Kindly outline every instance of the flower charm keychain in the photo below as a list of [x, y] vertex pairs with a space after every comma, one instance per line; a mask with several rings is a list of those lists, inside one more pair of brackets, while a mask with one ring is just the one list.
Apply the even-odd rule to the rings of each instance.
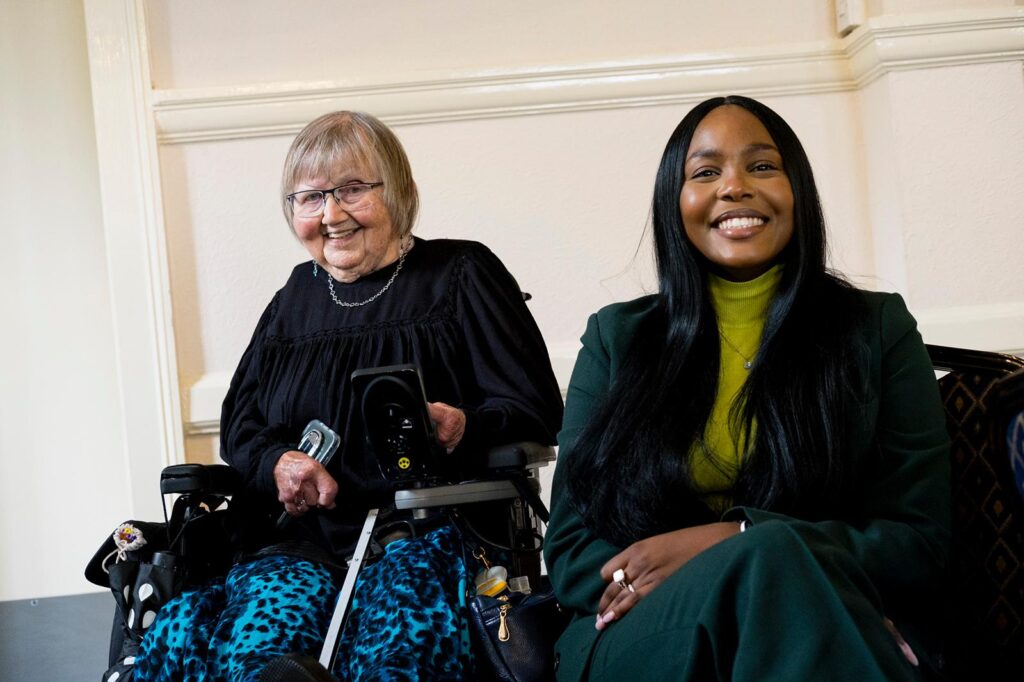
[[110, 573], [106, 566], [107, 562], [112, 556], [117, 555], [117, 561], [122, 561], [127, 559], [127, 552], [137, 550], [146, 544], [146, 540], [141, 530], [130, 523], [122, 523], [117, 527], [112, 535], [116, 549], [109, 553], [104, 559], [101, 566], [104, 572]]

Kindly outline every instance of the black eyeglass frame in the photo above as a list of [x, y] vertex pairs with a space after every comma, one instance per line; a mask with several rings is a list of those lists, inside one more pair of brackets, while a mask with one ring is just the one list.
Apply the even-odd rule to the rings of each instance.
[[328, 194], [332, 195], [338, 205], [343, 206], [347, 205], [335, 193], [339, 190], [344, 188], [359, 187], [367, 187], [366, 191], [370, 191], [375, 188], [383, 185], [385, 183], [381, 182], [349, 182], [330, 189], [315, 189], [303, 190], [289, 194], [285, 197], [289, 202], [290, 205], [294, 211], [294, 200], [297, 195], [313, 192], [319, 192], [323, 193], [324, 197], [322, 209], [326, 209], [326, 197]]

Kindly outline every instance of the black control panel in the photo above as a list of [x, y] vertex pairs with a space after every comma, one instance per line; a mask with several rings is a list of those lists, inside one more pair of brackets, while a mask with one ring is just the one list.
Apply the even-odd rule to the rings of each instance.
[[441, 474], [441, 450], [436, 440], [433, 424], [429, 418], [423, 384], [418, 368], [414, 365], [395, 365], [354, 371], [352, 377], [355, 399], [359, 401], [368, 445], [375, 456], [383, 476], [390, 481], [402, 482], [430, 479]]

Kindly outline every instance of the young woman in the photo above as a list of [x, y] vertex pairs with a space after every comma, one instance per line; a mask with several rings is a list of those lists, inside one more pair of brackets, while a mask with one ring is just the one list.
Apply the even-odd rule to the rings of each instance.
[[701, 102], [676, 128], [663, 155], [654, 190], [653, 217], [660, 286], [658, 294], [606, 307], [590, 318], [568, 393], [545, 557], [557, 595], [577, 616], [558, 643], [559, 679], [730, 680], [915, 679], [934, 646], [929, 605], [946, 561], [949, 519], [948, 440], [931, 363], [901, 296], [856, 290], [826, 268], [825, 226], [811, 168], [795, 133], [775, 112], [747, 97], [726, 97]]

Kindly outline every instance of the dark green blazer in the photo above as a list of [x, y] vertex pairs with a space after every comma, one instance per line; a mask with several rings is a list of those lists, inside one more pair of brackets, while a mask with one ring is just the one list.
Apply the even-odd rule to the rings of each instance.
[[[914, 320], [899, 295], [861, 292], [864, 312], [858, 334], [859, 358], [866, 381], [859, 390], [862, 409], [850, 416], [855, 452], [862, 475], [859, 505], [840, 518], [816, 522], [825, 537], [855, 557], [877, 589], [886, 615], [894, 620], [920, 657], [926, 658], [935, 649], [934, 608], [947, 557], [950, 524], [949, 441], [933, 369]], [[552, 511], [545, 542], [545, 559], [558, 599], [577, 616], [558, 644], [560, 679], [580, 679], [596, 637], [594, 615], [606, 584], [599, 575], [600, 567], [623, 549], [594, 535], [569, 503], [563, 463], [570, 458], [580, 432], [607, 393], [640, 323], [655, 309], [656, 297], [649, 296], [608, 306], [590, 317], [569, 387], [552, 494]], [[783, 514], [751, 508], [734, 508], [725, 513], [727, 519], [745, 518], [755, 524], [771, 519], [792, 522], [796, 520]]]

